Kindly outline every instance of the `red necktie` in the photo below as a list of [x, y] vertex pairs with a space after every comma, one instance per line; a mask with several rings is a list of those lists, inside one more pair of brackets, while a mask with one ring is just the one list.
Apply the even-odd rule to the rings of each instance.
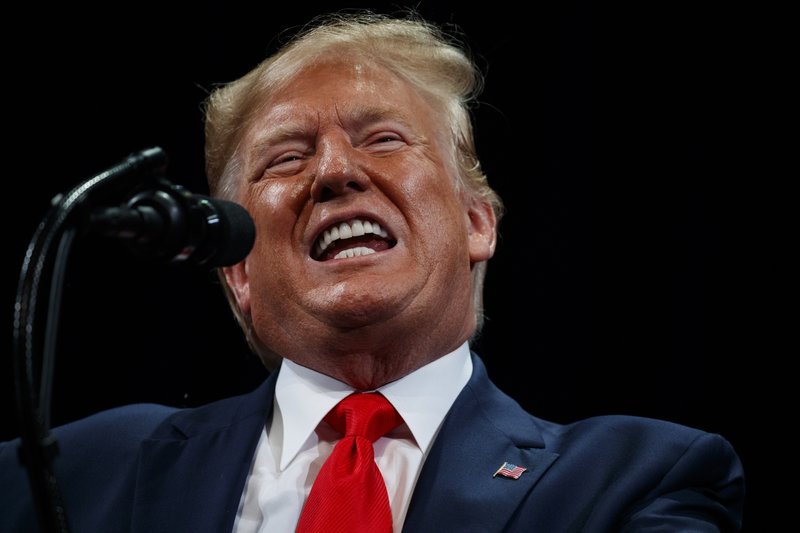
[[402, 419], [387, 399], [378, 393], [354, 393], [344, 399], [327, 414], [324, 420], [344, 435], [323, 465], [314, 483], [299, 520], [296, 533], [392, 533], [392, 520], [388, 496], [383, 478], [374, 460], [373, 442], [402, 423]]

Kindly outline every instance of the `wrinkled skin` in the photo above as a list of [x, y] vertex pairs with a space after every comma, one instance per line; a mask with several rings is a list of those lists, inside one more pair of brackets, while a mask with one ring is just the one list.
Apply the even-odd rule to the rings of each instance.
[[[362, 389], [371, 389], [399, 378], [458, 347], [474, 333], [475, 321], [471, 293], [471, 264], [490, 258], [494, 252], [496, 221], [490, 204], [468, 198], [456, 190], [446, 123], [421, 94], [387, 70], [358, 63], [326, 63], [304, 71], [269, 100], [249, 126], [243, 141], [245, 168], [239, 201], [249, 210], [258, 228], [254, 248], [246, 260], [224, 270], [241, 311], [250, 315], [260, 341], [277, 354]], [[314, 249], [318, 236], [332, 224], [357, 218], [378, 222], [389, 234], [389, 240], [377, 238], [367, 246], [378, 249], [377, 253], [349, 258], [317, 260]]]

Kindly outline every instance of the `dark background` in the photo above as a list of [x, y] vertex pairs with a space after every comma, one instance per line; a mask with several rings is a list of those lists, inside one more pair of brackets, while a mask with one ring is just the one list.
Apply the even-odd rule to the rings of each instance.
[[[486, 89], [475, 112], [478, 148], [485, 170], [507, 205], [496, 256], [490, 264], [486, 286], [487, 323], [477, 345], [495, 381], [536, 416], [562, 422], [609, 412], [669, 419], [726, 435], [742, 457], [750, 486], [745, 522], [749, 531], [760, 531], [766, 471], [755, 448], [756, 406], [754, 395], [765, 360], [751, 354], [761, 335], [752, 260], [745, 246], [753, 213], [740, 203], [749, 193], [736, 178], [744, 163], [738, 140], [743, 116], [739, 64], [744, 36], [731, 30], [726, 14], [711, 3], [648, 3], [621, 16], [580, 1], [520, 4], [496, 2], [468, 9], [463, 2], [415, 2], [428, 19], [461, 27], [486, 75]], [[53, 197], [121, 161], [128, 154], [157, 145], [170, 156], [168, 178], [196, 192], [205, 194], [201, 102], [210, 88], [244, 74], [276, 46], [275, 35], [328, 8], [370, 6], [384, 12], [402, 8], [401, 3], [298, 3], [290, 8], [226, 1], [196, 3], [184, 10], [152, 2], [116, 2], [100, 9], [79, 4], [15, 12], [6, 22], [23, 32], [6, 51], [6, 125], [5, 159], [16, 161], [5, 177], [6, 279], [1, 307], [8, 349], [2, 368], [2, 439], [16, 436], [11, 353], [16, 284], [27, 245]], [[52, 406], [53, 426], [128, 402], [154, 402], [191, 406], [250, 389], [266, 375], [248, 349], [213, 276], [207, 270], [140, 262], [112, 243], [86, 237], [75, 244], [67, 272]]]

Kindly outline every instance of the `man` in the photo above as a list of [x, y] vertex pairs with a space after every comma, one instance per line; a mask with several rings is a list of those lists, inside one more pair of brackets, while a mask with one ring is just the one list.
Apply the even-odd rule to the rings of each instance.
[[[388, 509], [383, 526], [397, 532], [460, 531], [737, 531], [741, 525], [744, 474], [736, 453], [723, 437], [667, 422], [631, 417], [597, 417], [563, 426], [533, 417], [491, 383], [479, 355], [469, 348], [482, 323], [482, 287], [486, 263], [494, 253], [502, 205], [482, 173], [473, 142], [468, 107], [483, 81], [469, 58], [450, 38], [422, 20], [384, 18], [366, 14], [322, 18], [244, 77], [213, 92], [207, 103], [206, 140], [207, 174], [212, 195], [244, 204], [257, 224], [256, 243], [247, 259], [220, 271], [231, 305], [252, 347], [272, 372], [264, 384], [250, 394], [187, 410], [148, 405], [117, 409], [53, 430], [61, 448], [55, 464], [69, 522], [76, 531], [209, 532], [306, 531], [310, 513], [337, 495], [314, 484], [329, 473], [326, 461], [345, 438], [331, 415], [342, 400], [375, 391], [387, 399], [396, 421], [369, 446], [381, 480], [380, 492]], [[0, 447], [0, 485], [3, 491], [0, 531], [30, 531], [35, 519], [14, 442]], [[346, 512], [358, 525], [375, 532], [360, 513]]]

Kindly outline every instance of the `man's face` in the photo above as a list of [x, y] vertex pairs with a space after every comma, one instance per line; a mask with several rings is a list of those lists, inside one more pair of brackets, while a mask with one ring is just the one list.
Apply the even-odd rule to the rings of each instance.
[[389, 331], [420, 335], [447, 332], [463, 341], [474, 328], [470, 267], [473, 262], [488, 259], [494, 247], [494, 217], [456, 191], [447, 123], [418, 92], [387, 70], [339, 62], [312, 67], [271, 97], [247, 129], [241, 150], [245, 168], [239, 200], [248, 208], [257, 226], [256, 244], [245, 263], [229, 269], [228, 276], [242, 310], [251, 314], [256, 332], [263, 343], [278, 354], [290, 358], [304, 350], [320, 350], [320, 344], [338, 342], [344, 333]]

